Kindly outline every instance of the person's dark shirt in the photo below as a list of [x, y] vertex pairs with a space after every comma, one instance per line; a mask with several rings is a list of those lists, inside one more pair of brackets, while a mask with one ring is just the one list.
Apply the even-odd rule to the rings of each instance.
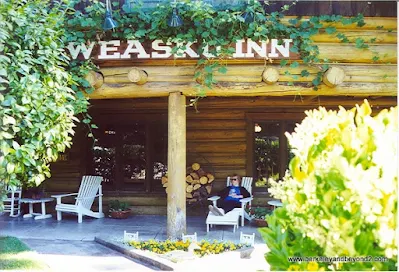
[[[240, 199], [242, 199], [242, 198], [235, 198], [229, 197], [230, 191], [231, 189], [235, 190], [237, 195], [243, 195], [243, 198], [245, 198], [249, 197], [250, 195], [250, 194], [244, 187], [240, 186], [229, 186], [227, 187], [218, 193], [218, 196], [225, 200], [231, 200], [239, 202]], [[238, 191], [239, 193], [236, 192]]]

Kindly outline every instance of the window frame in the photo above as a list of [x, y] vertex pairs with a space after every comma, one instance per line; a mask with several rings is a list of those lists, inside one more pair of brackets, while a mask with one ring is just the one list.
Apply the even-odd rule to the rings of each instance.
[[[303, 113], [269, 113], [265, 112], [255, 113], [246, 113], [245, 119], [246, 118], [247, 141], [246, 158], [246, 175], [254, 177], [254, 173], [255, 152], [254, 148], [255, 140], [255, 134], [254, 127], [256, 123], [269, 122], [276, 121], [280, 123], [280, 132], [279, 136], [280, 140], [279, 156], [280, 160], [279, 165], [279, 176], [282, 177], [284, 176], [285, 170], [283, 165], [287, 165], [288, 155], [286, 151], [288, 147], [288, 143], [284, 134], [288, 123], [293, 122], [301, 122], [306, 115]], [[253, 189], [257, 190], [253, 182]]]
[[[111, 184], [104, 184], [103, 186], [105, 191], [112, 192], [130, 192], [139, 194], [142, 193], [149, 193], [156, 194], [162, 192], [158, 190], [155, 190], [153, 174], [154, 172], [153, 165], [155, 156], [153, 154], [157, 151], [153, 149], [154, 137], [152, 127], [161, 125], [166, 127], [166, 136], [167, 134], [167, 114], [162, 113], [154, 114], [118, 114], [112, 113], [108, 114], [104, 114], [94, 115], [93, 119], [100, 129], [111, 125], [116, 132], [116, 142], [115, 147], [116, 151], [115, 158], [116, 169], [115, 178], [115, 182]], [[138, 190], [124, 184], [123, 172], [121, 151], [123, 149], [121, 137], [123, 133], [129, 131], [129, 125], [134, 123], [142, 123], [145, 128], [145, 143], [146, 173], [146, 177], [144, 180], [144, 186], [143, 190]], [[89, 171], [94, 174], [94, 169], [92, 148], [89, 148]]]

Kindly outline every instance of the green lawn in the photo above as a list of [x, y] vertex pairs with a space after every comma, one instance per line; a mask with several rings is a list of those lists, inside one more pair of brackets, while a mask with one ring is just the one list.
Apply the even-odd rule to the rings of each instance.
[[38, 255], [22, 242], [18, 239], [14, 237], [0, 237], [0, 270], [45, 270], [49, 267], [44, 263], [36, 259]]

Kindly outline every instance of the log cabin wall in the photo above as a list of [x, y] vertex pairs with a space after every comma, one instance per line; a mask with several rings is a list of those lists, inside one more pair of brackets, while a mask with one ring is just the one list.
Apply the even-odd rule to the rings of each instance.
[[[248, 175], [252, 166], [248, 158], [253, 152], [248, 138], [249, 131], [253, 128], [249, 117], [254, 116], [260, 119], [268, 118], [273, 119], [288, 119], [295, 115], [297, 120], [302, 117], [305, 110], [316, 108], [321, 105], [337, 110], [337, 105], [342, 105], [350, 108], [356, 103], [361, 103], [364, 98], [346, 97], [293, 97], [268, 98], [264, 97], [238, 98], [222, 98], [210, 97], [200, 100], [196, 109], [192, 107], [187, 107], [187, 164], [190, 165], [194, 162], [199, 162], [206, 171], [215, 174], [212, 191], [214, 193], [225, 187], [227, 176], [236, 173], [243, 176]], [[46, 184], [46, 192], [77, 192], [82, 175], [91, 174], [90, 163], [91, 158], [90, 151], [91, 141], [85, 136], [86, 130], [81, 127], [74, 138], [74, 144], [71, 150], [67, 152], [67, 161], [62, 161], [52, 164], [52, 177]], [[148, 99], [131, 99], [93, 100], [91, 112], [95, 122], [100, 120], [107, 123], [119, 123], [155, 114], [160, 119], [164, 119], [167, 114], [167, 98], [150, 98]], [[125, 188], [121, 188], [117, 191], [105, 191], [105, 206], [111, 198], [130, 202], [135, 213], [156, 214], [166, 214], [166, 194], [162, 192], [139, 192]], [[380, 97], [378, 98], [368, 98], [375, 112], [396, 105], [396, 97]], [[269, 198], [265, 189], [255, 192], [254, 205], [264, 205]]]
[[86, 133], [86, 128], [79, 124], [73, 137], [73, 144], [71, 148], [64, 153], [59, 155], [57, 162], [51, 164], [51, 177], [43, 182], [45, 192], [49, 195], [53, 192], [57, 193], [62, 192], [78, 192], [78, 190], [82, 176], [82, 174], [86, 173], [86, 167], [85, 163], [88, 159], [85, 150], [87, 147]]
[[[218, 82], [213, 89], [207, 91], [206, 96], [220, 96], [224, 97], [245, 96], [251, 97], [258, 96], [293, 96], [297, 95], [308, 96], [318, 95], [323, 96], [395, 96], [397, 92], [397, 18], [381, 17], [367, 17], [363, 27], [359, 28], [353, 25], [331, 24], [325, 24], [324, 27], [333, 26], [347, 37], [349, 42], [343, 43], [333, 34], [321, 33], [312, 37], [313, 42], [319, 46], [319, 59], [328, 59], [332, 67], [341, 68], [344, 72], [343, 82], [333, 88], [324, 84], [320, 85], [317, 94], [313, 89], [311, 82], [320, 70], [318, 67], [310, 67], [300, 63], [299, 67], [280, 67], [279, 60], [265, 64], [265, 59], [255, 59], [225, 60], [229, 67], [226, 74], [215, 73], [215, 78]], [[128, 59], [130, 60], [98, 60], [97, 63], [103, 76], [103, 84], [88, 96], [92, 99], [143, 98], [156, 97], [164, 97], [177, 90], [181, 91], [184, 95], [192, 97], [196, 95], [196, 83], [194, 79], [196, 60], [153, 60]], [[145, 71], [148, 75], [147, 82], [141, 86], [131, 82], [128, 76], [129, 72], [136, 68]], [[278, 70], [279, 78], [275, 84], [270, 85], [265, 82], [262, 76], [263, 71], [268, 67], [272, 67]], [[363, 39], [368, 45], [369, 49], [360, 49], [355, 46], [358, 38]], [[302, 70], [307, 70], [311, 74], [306, 77], [300, 77]], [[292, 17], [286, 17], [282, 20], [287, 22]]]
[[[262, 73], [265, 68], [264, 60], [228, 60], [228, 74], [216, 74], [215, 78], [219, 81], [215, 88], [207, 93], [208, 97], [199, 101], [197, 109], [199, 113], [192, 107], [187, 107], [187, 163], [199, 162], [205, 170], [215, 174], [212, 191], [216, 192], [225, 186], [226, 176], [232, 174], [249, 175], [251, 166], [248, 158], [252, 151], [249, 136], [253, 128], [249, 123], [253, 116], [287, 118], [293, 115], [303, 116], [304, 110], [323, 106], [336, 109], [339, 104], [348, 108], [368, 97], [374, 112], [397, 105], [397, 35], [396, 2], [377, 2], [339, 1], [309, 2], [302, 1], [287, 15], [305, 15], [338, 14], [345, 16], [353, 16], [361, 13], [367, 16], [384, 16], [365, 18], [366, 25], [360, 28], [350, 25], [334, 25], [349, 39], [349, 43], [340, 43], [337, 37], [322, 32], [311, 39], [319, 46], [321, 59], [328, 58], [333, 66], [341, 68], [346, 72], [343, 83], [333, 88], [322, 84], [316, 93], [309, 84], [318, 69], [301, 65], [295, 68], [286, 67], [280, 68], [278, 60], [269, 66], [279, 69], [279, 81], [273, 85], [269, 85], [262, 81]], [[167, 98], [170, 92], [180, 91], [187, 96], [187, 103], [195, 95], [194, 66], [197, 60], [112, 60], [98, 62], [103, 77], [103, 85], [95, 90], [90, 96], [92, 105], [91, 113], [94, 117], [94, 124], [98, 120], [105, 120], [111, 122], [123, 122], [149, 115], [166, 118], [167, 114]], [[51, 164], [52, 176], [46, 183], [46, 193], [59, 192], [77, 192], [82, 175], [90, 173], [90, 147], [93, 143], [86, 138], [87, 131], [81, 126], [75, 136], [73, 148], [66, 152], [65, 160]], [[137, 193], [120, 188], [120, 191], [105, 191], [104, 207], [111, 198], [130, 202], [135, 213], [166, 214], [166, 192]], [[146, 84], [138, 85], [130, 81], [128, 74], [134, 66], [147, 72], [148, 78]], [[294, 79], [286, 75], [287, 71], [293, 75], [299, 75], [303, 69], [308, 69], [312, 76]], [[357, 49], [355, 42], [357, 38], [363, 38], [369, 45], [371, 49]], [[265, 204], [268, 197], [256, 195], [253, 205]], [[289, 81], [295, 81], [295, 86], [288, 85]], [[286, 4], [280, 1], [278, 5]], [[378, 54], [378, 59], [373, 59]]]

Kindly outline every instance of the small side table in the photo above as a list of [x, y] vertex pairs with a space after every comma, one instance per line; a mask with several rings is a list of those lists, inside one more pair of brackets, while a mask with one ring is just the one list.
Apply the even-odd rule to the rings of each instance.
[[281, 201], [275, 200], [271, 200], [273, 201], [268, 201], [267, 203], [272, 206], [273, 206], [275, 210], [276, 207], [282, 207], [283, 205]]
[[[20, 201], [22, 203], [28, 203], [29, 205], [29, 214], [27, 214], [23, 215], [23, 218], [27, 218], [34, 217], [35, 220], [42, 219], [50, 218], [53, 216], [50, 214], [46, 214], [46, 210], [45, 205], [46, 202], [50, 202], [54, 200], [54, 198], [45, 198], [37, 199], [25, 198], [21, 198]], [[33, 210], [33, 204], [35, 204], [36, 203], [41, 203], [41, 213], [34, 213]]]

